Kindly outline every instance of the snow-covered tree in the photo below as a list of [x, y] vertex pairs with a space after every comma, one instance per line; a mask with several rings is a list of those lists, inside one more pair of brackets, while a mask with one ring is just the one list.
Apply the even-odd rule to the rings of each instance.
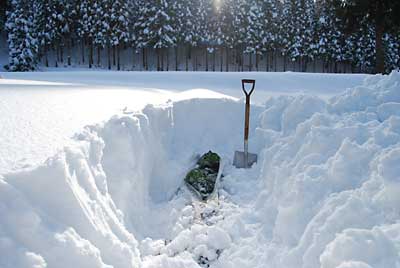
[[35, 33], [33, 10], [31, 5], [31, 1], [27, 0], [12, 0], [11, 5], [11, 9], [7, 17], [6, 27], [8, 32], [9, 60], [9, 64], [5, 67], [11, 71], [28, 71], [35, 70], [37, 65], [38, 43], [37, 37]]
[[[82, 0], [78, 9], [79, 17], [79, 25], [77, 31], [78, 35], [81, 39], [81, 43], [89, 45], [89, 58], [88, 60], [89, 64], [89, 68], [91, 68], [93, 63], [93, 57], [94, 43], [95, 35], [96, 15], [95, 0]], [[82, 49], [82, 55], [84, 55], [84, 51]]]
[[252, 71], [252, 55], [255, 55], [256, 59], [255, 66], [258, 71], [258, 55], [262, 54], [263, 42], [263, 38], [265, 35], [265, 26], [267, 23], [266, 13], [264, 13], [263, 9], [262, 0], [248, 0], [248, 9], [247, 13], [246, 20], [247, 29], [245, 29], [246, 37], [246, 45], [245, 52], [249, 54], [249, 60], [250, 58], [249, 66], [249, 70]]
[[[208, 11], [207, 20], [208, 29], [206, 37], [207, 47], [208, 52], [212, 54], [212, 71], [216, 71], [216, 56], [217, 50], [221, 50], [222, 46], [225, 46], [224, 41], [225, 41], [223, 29], [223, 23], [224, 11], [223, 6], [219, 1], [215, 1], [210, 3], [210, 8], [206, 11]], [[222, 70], [222, 56], [220, 60], [221, 66], [221, 72]]]
[[55, 0], [36, 0], [33, 2], [34, 14], [34, 25], [35, 29], [34, 30], [37, 35], [38, 40], [40, 48], [40, 54], [45, 57], [45, 66], [47, 67], [49, 66], [48, 53], [55, 39], [56, 33], [56, 18], [52, 15], [55, 14]]
[[[212, 59], [212, 70], [216, 70], [216, 62], [220, 63], [219, 69], [223, 71], [223, 62], [227, 71], [235, 55], [236, 70], [243, 70], [244, 58], [249, 59], [249, 70], [255, 65], [258, 70], [258, 63], [262, 56], [265, 60], [266, 72], [277, 65], [278, 58], [283, 55], [285, 71], [288, 65], [293, 70], [307, 70], [307, 63], [318, 58], [332, 71], [336, 63], [344, 62], [364, 71], [372, 71], [372, 65], [379, 61], [377, 65], [382, 66], [382, 59], [377, 60], [377, 56], [385, 52], [386, 71], [397, 67], [398, 61], [399, 19], [395, 11], [400, 9], [399, 1], [344, 0], [147, 0], [14, 0], [29, 5], [28, 11], [14, 11], [18, 16], [22, 15], [33, 19], [26, 22], [30, 26], [21, 30], [29, 29], [32, 39], [38, 38], [40, 60], [44, 55], [45, 65], [49, 65], [47, 53], [55, 54], [56, 62], [63, 62], [66, 47], [68, 52], [68, 64], [71, 65], [71, 51], [76, 51], [81, 58], [77, 63], [85, 63], [85, 53], [89, 56], [89, 68], [94, 64], [94, 53], [97, 48], [97, 65], [101, 64], [101, 52], [106, 46], [109, 56], [108, 65], [111, 69], [111, 54], [113, 65], [120, 69], [119, 52], [130, 47], [133, 51], [133, 63], [135, 67], [136, 55], [142, 48], [144, 69], [149, 69], [148, 56], [155, 51], [158, 59], [157, 70], [164, 70], [165, 57], [169, 61], [170, 52], [175, 48], [175, 67], [178, 71], [179, 57], [185, 57], [186, 71], [192, 62], [193, 70], [197, 70], [200, 49], [205, 52], [206, 70], [209, 66], [208, 61]], [[0, 32], [2, 12], [7, 4], [0, 4]], [[16, 29], [9, 28], [11, 36], [15, 36]], [[79, 45], [81, 49], [71, 49]], [[217, 55], [221, 56], [219, 60], [215, 60]], [[5, 3], [10, 0], [0, 0]]]
[[[314, 40], [313, 42], [314, 18], [314, 0], [284, 0], [283, 21], [286, 30], [284, 34], [284, 54], [288, 55], [291, 61], [293, 62], [298, 59], [301, 61], [313, 56], [313, 49]], [[305, 65], [301, 68], [304, 69]]]
[[353, 56], [352, 62], [364, 72], [372, 72], [376, 63], [376, 59], [375, 54], [376, 56], [375, 45], [375, 31], [374, 27], [366, 20], [363, 22], [364, 26], [357, 31], [352, 34], [352, 41], [354, 45]]
[[356, 31], [356, 29], [368, 24], [374, 25], [365, 30], [368, 37], [372, 28], [375, 39], [374, 43], [376, 44], [375, 54], [376, 61], [375, 72], [380, 73], [384, 72], [385, 66], [385, 57], [384, 34], [391, 31], [399, 29], [400, 21], [399, 15], [400, 11], [400, 1], [386, 0], [343, 0], [340, 8], [344, 9], [343, 16], [349, 29]]
[[0, 0], [0, 33], [1, 33], [5, 30], [6, 12], [8, 5], [8, 0]]
[[162, 53], [164, 48], [173, 47], [176, 45], [176, 31], [173, 27], [175, 17], [171, 13], [171, 9], [168, 0], [153, 0], [151, 1], [144, 1], [140, 8], [139, 14], [142, 14], [137, 19], [135, 24], [138, 34], [137, 43], [138, 41], [138, 47], [145, 48], [154, 48], [157, 52], [157, 70], [161, 70], [163, 63], [163, 57]]
[[262, 49], [265, 53], [266, 65], [266, 70], [268, 71], [270, 66], [275, 62], [275, 69], [277, 64], [276, 60], [272, 62], [281, 46], [282, 39], [281, 35], [282, 23], [282, 5], [280, 0], [263, 0], [261, 4], [262, 6], [262, 11], [264, 14], [265, 21], [264, 24], [264, 29], [262, 39]]
[[[203, 26], [205, 22], [205, 14], [206, 10], [202, 6], [203, 0], [196, 1], [186, 0], [176, 0], [172, 2], [172, 8], [174, 12], [176, 18], [174, 22], [173, 28], [175, 29], [176, 36], [176, 40], [177, 44], [184, 45], [186, 49], [185, 58], [186, 66], [186, 70], [188, 70], [188, 62], [191, 57], [190, 50], [191, 47], [197, 47], [202, 40], [203, 34], [202, 30], [204, 29]], [[178, 71], [178, 46], [175, 46], [175, 67]]]
[[386, 57], [385, 62], [386, 72], [390, 72], [392, 70], [399, 70], [400, 68], [400, 32], [389, 34], [385, 34], [384, 38], [385, 52], [386, 50], [385, 57]]
[[126, 44], [130, 41], [129, 28], [129, 12], [128, 14], [129, 7], [128, 2], [121, 0], [114, 0], [111, 1], [109, 21], [110, 21], [109, 30], [109, 42], [114, 52], [117, 48], [117, 69], [120, 70], [120, 50], [121, 44]]
[[111, 4], [109, 1], [94, 1], [92, 8], [93, 8], [93, 27], [92, 31], [93, 37], [93, 43], [97, 50], [97, 66], [101, 66], [101, 53], [102, 49], [106, 46], [107, 42], [107, 35], [110, 30], [110, 17], [109, 12]]
[[315, 34], [315, 51], [313, 54], [324, 61], [326, 63], [332, 61], [336, 63], [341, 62], [345, 60], [345, 49], [344, 34], [342, 28], [342, 21], [337, 16], [335, 11], [335, 7], [339, 5], [341, 0], [320, 0], [316, 9], [316, 13]]

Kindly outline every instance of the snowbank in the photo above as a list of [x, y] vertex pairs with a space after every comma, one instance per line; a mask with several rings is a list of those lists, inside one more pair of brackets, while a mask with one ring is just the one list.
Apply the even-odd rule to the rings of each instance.
[[[242, 148], [243, 103], [237, 101], [220, 99], [194, 99], [158, 106], [147, 106], [142, 112], [115, 116], [106, 122], [90, 127], [76, 137], [76, 143], [37, 168], [4, 175], [0, 180], [0, 214], [0, 243], [0, 267], [206, 267], [232, 267], [375, 268], [400, 267], [400, 118], [398, 110], [400, 102], [400, 73], [394, 72], [387, 76], [376, 76], [366, 79], [364, 84], [328, 100], [307, 96], [285, 96], [269, 99], [263, 107], [256, 106], [252, 108], [250, 151], [260, 154], [258, 164], [249, 170], [238, 170], [229, 165], [234, 150]], [[183, 176], [195, 161], [195, 156], [211, 149], [221, 155], [226, 164], [219, 190], [219, 201], [198, 205], [182, 187]]]
[[[264, 161], [260, 177], [262, 181], [262, 190], [252, 209], [256, 211], [262, 211], [263, 233], [267, 239], [280, 246], [279, 256], [273, 257], [280, 267], [396, 267], [399, 263], [399, 239], [386, 234], [384, 230], [391, 225], [397, 230], [400, 210], [399, 194], [400, 172], [399, 168], [400, 158], [400, 118], [395, 107], [400, 101], [400, 73], [394, 72], [388, 76], [376, 76], [366, 80], [363, 85], [350, 90], [331, 99], [324, 105], [316, 100], [308, 100], [309, 105], [299, 105], [303, 98], [271, 100], [267, 105], [267, 110], [261, 118], [262, 129], [270, 145], [263, 151]], [[294, 115], [289, 120], [285, 119], [287, 113]], [[274, 118], [275, 124], [268, 124]], [[275, 116], [268, 111], [276, 112]]]

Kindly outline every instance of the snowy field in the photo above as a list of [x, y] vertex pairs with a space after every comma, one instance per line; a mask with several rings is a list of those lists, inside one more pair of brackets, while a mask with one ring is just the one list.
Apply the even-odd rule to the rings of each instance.
[[88, 71], [76, 72], [64, 72], [6, 73], [0, 73], [0, 105], [0, 174], [21, 168], [41, 163], [69, 143], [70, 137], [81, 130], [85, 125], [97, 123], [108, 119], [113, 115], [122, 112], [126, 107], [129, 111], [142, 109], [147, 103], [160, 104], [172, 100], [178, 100], [196, 97], [210, 97], [215, 98], [229, 96], [236, 98], [242, 98], [240, 79], [244, 77], [252, 77], [257, 79], [257, 88], [253, 100], [261, 105], [269, 96], [279, 94], [307, 94], [332, 95], [361, 83], [365, 75], [342, 75], [326, 74], [316, 75], [292, 73], [268, 73], [264, 74], [228, 73], [163, 73]]
[[[296, 268], [400, 268], [400, 73], [394, 72], [387, 76], [304, 74], [290, 73], [122, 73], [102, 72], [48, 72], [24, 74], [2, 74], [0, 96], [0, 160], [0, 264], [1, 268], [84, 267], [121, 268], [142, 267], [196, 267], [229, 268], [237, 267]], [[222, 155], [224, 176], [218, 184], [218, 198], [205, 203], [195, 200], [182, 184], [184, 175], [193, 165], [195, 156], [211, 149]], [[231, 164], [233, 152], [242, 147], [243, 107], [240, 78], [256, 78], [257, 86], [251, 116], [250, 151], [259, 154], [259, 162], [249, 170], [234, 169]], [[20, 171], [24, 164], [31, 167]]]

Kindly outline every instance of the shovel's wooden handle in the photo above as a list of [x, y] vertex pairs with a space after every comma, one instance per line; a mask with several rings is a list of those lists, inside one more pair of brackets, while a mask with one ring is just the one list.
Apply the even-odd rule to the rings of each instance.
[[244, 138], [245, 142], [248, 141], [249, 133], [249, 126], [250, 108], [250, 95], [246, 95], [246, 99], [245, 114], [245, 123], [244, 134]]

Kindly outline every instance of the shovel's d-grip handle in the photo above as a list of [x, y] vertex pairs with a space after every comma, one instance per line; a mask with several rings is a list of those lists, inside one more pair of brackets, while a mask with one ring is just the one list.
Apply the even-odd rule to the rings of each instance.
[[[242, 82], [242, 89], [243, 91], [246, 96], [250, 96], [254, 90], [255, 86], [255, 80], [249, 79], [243, 79]], [[251, 84], [251, 86], [252, 86], [250, 91], [248, 92], [245, 87], [246, 84]]]

